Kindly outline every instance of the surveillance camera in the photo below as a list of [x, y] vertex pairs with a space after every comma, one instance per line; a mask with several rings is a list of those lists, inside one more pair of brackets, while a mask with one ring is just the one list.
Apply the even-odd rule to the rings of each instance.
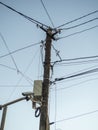
[[23, 92], [22, 95], [25, 96], [29, 96], [33, 95], [33, 92]]

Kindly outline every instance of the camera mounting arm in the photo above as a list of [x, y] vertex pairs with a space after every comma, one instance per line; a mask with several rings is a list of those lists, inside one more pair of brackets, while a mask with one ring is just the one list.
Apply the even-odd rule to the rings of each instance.
[[27, 100], [27, 102], [30, 98], [28, 96], [24, 96], [26, 97], [19, 98], [10, 102], [6, 103], [2, 105], [0, 105], [0, 110], [5, 107], [16, 103], [23, 100]]

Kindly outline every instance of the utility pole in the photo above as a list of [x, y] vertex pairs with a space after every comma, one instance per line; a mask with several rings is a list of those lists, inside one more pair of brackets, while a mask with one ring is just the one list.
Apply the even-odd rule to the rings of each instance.
[[42, 102], [41, 111], [40, 120], [40, 124], [39, 128], [40, 126], [39, 130], [49, 130], [49, 124], [48, 109], [48, 101], [49, 89], [50, 79], [49, 81], [50, 75], [50, 69], [51, 63], [50, 65], [51, 57], [51, 50], [52, 36], [52, 29], [47, 29], [47, 33], [45, 34], [47, 34], [46, 38], [45, 49], [45, 54], [44, 69], [43, 83], [42, 88]]

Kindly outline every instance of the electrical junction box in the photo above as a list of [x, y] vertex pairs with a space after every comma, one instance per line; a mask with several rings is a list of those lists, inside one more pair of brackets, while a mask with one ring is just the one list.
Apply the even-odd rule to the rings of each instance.
[[33, 109], [37, 108], [36, 107], [36, 103], [37, 104], [41, 105], [42, 93], [42, 80], [36, 80], [34, 81], [33, 94], [33, 102], [32, 106], [33, 104]]
[[34, 96], [42, 96], [42, 80], [35, 80], [34, 82], [34, 86], [33, 90]]

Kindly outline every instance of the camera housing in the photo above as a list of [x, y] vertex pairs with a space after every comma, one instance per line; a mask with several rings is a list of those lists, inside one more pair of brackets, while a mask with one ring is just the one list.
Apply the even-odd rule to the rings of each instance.
[[23, 92], [22, 95], [25, 96], [33, 96], [34, 95], [33, 92]]

